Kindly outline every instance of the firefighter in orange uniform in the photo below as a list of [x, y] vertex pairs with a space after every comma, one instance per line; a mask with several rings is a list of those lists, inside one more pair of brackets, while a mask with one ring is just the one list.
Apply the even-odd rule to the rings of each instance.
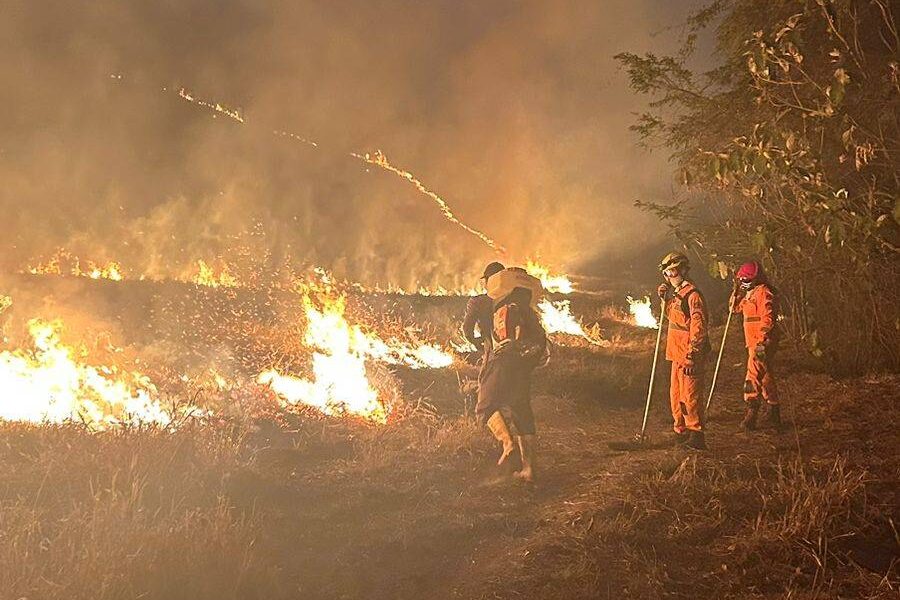
[[761, 406], [764, 405], [762, 421], [780, 430], [782, 426], [778, 394], [772, 372], [772, 364], [778, 340], [777, 322], [778, 312], [777, 299], [773, 287], [769, 284], [759, 262], [751, 261], [742, 265], [735, 273], [735, 289], [731, 299], [731, 311], [742, 314], [745, 341], [748, 352], [747, 372], [744, 384], [744, 399], [746, 403], [746, 414], [741, 423], [741, 430], [752, 431], [756, 429]]
[[690, 267], [687, 257], [679, 252], [667, 254], [658, 267], [668, 282], [659, 286], [658, 295], [665, 301], [665, 314], [669, 322], [666, 340], [666, 359], [671, 362], [670, 400], [677, 442], [699, 450], [706, 449], [704, 430], [704, 421], [702, 397], [702, 378], [706, 357], [709, 353], [708, 318], [704, 299], [694, 284], [686, 278]]

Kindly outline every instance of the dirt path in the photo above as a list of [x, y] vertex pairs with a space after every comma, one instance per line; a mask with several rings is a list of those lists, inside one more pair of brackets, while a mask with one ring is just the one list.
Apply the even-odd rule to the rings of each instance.
[[[737, 367], [723, 373], [707, 433], [710, 450], [702, 453], [674, 447], [661, 448], [670, 423], [664, 401], [656, 395], [650, 423], [651, 448], [633, 452], [609, 451], [607, 441], [624, 438], [640, 425], [640, 410], [579, 410], [551, 397], [538, 400], [544, 477], [534, 491], [509, 508], [514, 531], [483, 542], [473, 552], [468, 569], [461, 573], [446, 594], [442, 589], [431, 597], [478, 598], [598, 598], [643, 597], [640, 583], [629, 590], [627, 583], [610, 584], [601, 570], [592, 575], [580, 571], [591, 545], [586, 540], [601, 521], [637, 518], [627, 512], [644, 481], [676, 481], [685, 468], [727, 469], [740, 474], [742, 466], [769, 468], [796, 459], [825, 464], [836, 456], [846, 456], [849, 464], [867, 470], [870, 484], [883, 493], [871, 499], [887, 514], [898, 516], [897, 492], [900, 488], [900, 470], [895, 455], [898, 444], [897, 419], [892, 409], [900, 400], [897, 380], [838, 382], [821, 375], [791, 373], [783, 384], [787, 429], [781, 433], [766, 431], [749, 434], [737, 432], [743, 408], [739, 395], [742, 373]], [[728, 569], [728, 556], [712, 556], [714, 547], [722, 544], [693, 540], [684, 542], [685, 554], [662, 548], [673, 533], [671, 528], [660, 528], [637, 553], [657, 554], [650, 562], [660, 573], [634, 571], [633, 578], [660, 577], [659, 595], [683, 598], [717, 597], [722, 584], [717, 568]], [[900, 561], [900, 546], [884, 542], [885, 532], [879, 533], [882, 555], [867, 558], [874, 568], [894, 569], [891, 556]], [[691, 506], [698, 520], [714, 521], [715, 506]], [[869, 411], [877, 404], [888, 411], [864, 414], [851, 409], [863, 402]], [[696, 582], [697, 571], [714, 581]], [[663, 554], [673, 555], [679, 564], [668, 564]], [[827, 410], [829, 403], [840, 405], [831, 415]], [[668, 498], [656, 503], [667, 510]], [[876, 423], [876, 413], [888, 416]], [[575, 587], [568, 587], [566, 579], [571, 577]], [[717, 535], [714, 525], [708, 537]]]

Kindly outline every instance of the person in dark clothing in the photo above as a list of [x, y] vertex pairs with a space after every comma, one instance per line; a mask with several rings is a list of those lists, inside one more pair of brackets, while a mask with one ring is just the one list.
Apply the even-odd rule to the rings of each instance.
[[[467, 305], [462, 327], [465, 339], [476, 348], [479, 355], [483, 358], [490, 349], [491, 343], [491, 331], [493, 315], [493, 302], [485, 292], [469, 299]], [[505, 269], [504, 265], [498, 262], [492, 262], [486, 266], [480, 281], [482, 288], [486, 286], [487, 279], [493, 275]], [[476, 337], [476, 325], [479, 333]]]
[[479, 388], [476, 415], [489, 429], [502, 446], [502, 453], [497, 465], [502, 465], [515, 449], [503, 412], [508, 412], [517, 432], [517, 440], [523, 468], [515, 473], [516, 477], [529, 483], [534, 480], [535, 434], [535, 423], [531, 403], [531, 387], [532, 371], [546, 361], [547, 342], [546, 335], [539, 317], [531, 306], [531, 290], [516, 287], [510, 295], [495, 304], [492, 331], [493, 344], [486, 354], [486, 359], [479, 378]]

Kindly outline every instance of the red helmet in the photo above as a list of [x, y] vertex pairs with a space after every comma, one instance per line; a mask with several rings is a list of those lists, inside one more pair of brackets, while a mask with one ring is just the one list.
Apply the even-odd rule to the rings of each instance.
[[760, 277], [762, 270], [760, 264], [756, 261], [752, 261], [742, 264], [735, 273], [736, 278], [743, 281], [754, 281]]

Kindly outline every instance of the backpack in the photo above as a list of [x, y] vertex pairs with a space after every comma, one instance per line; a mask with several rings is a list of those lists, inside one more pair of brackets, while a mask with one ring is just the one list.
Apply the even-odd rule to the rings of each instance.
[[523, 321], [522, 307], [517, 302], [508, 302], [496, 308], [493, 313], [492, 330], [492, 337], [495, 344], [499, 345], [509, 341], [517, 341], [521, 336]]
[[[499, 354], [505, 348], [514, 350], [525, 360], [525, 364], [531, 368], [546, 366], [550, 358], [550, 345], [539, 322], [530, 307], [529, 302], [529, 293], [523, 294], [513, 294], [495, 307], [492, 320], [492, 332], [493, 347]], [[540, 335], [540, 343], [537, 342]]]
[[[689, 299], [691, 295], [695, 293], [699, 295], [701, 299], [705, 300], [701, 292], [695, 287], [682, 297], [678, 296], [681, 300], [680, 307], [684, 316], [686, 321], [690, 322], [690, 314]], [[712, 350], [708, 335], [707, 335], [700, 349], [701, 355], [704, 356], [708, 355]]]
[[487, 294], [496, 305], [505, 301], [510, 295], [519, 290], [530, 292], [530, 297], [524, 303], [536, 307], [544, 292], [540, 280], [528, 274], [524, 269], [517, 267], [510, 267], [489, 277], [486, 283]]

